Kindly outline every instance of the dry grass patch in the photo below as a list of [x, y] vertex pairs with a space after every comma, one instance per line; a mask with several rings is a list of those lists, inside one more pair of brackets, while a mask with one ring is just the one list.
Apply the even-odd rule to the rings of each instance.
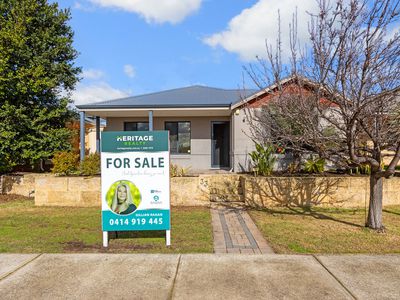
[[374, 253], [378, 254], [395, 253], [400, 253], [400, 206], [389, 206], [384, 209], [383, 217], [386, 228], [386, 233], [378, 233], [369, 229], [364, 226], [366, 217], [364, 209], [345, 209], [313, 208], [310, 210], [304, 210], [300, 208], [277, 208], [262, 210], [250, 210], [249, 213], [266, 239], [277, 253], [326, 253], [330, 254], [343, 253]]

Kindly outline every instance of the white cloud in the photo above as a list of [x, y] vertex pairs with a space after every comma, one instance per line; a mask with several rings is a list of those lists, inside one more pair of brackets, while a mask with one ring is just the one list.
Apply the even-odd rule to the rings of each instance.
[[73, 6], [74, 9], [82, 9], [83, 7], [81, 3], [76, 1]]
[[77, 105], [96, 102], [121, 98], [129, 96], [129, 94], [125, 91], [114, 88], [105, 82], [96, 82], [98, 83], [87, 84], [79, 83], [76, 88], [76, 90], [72, 92], [71, 98], [74, 100], [74, 104]]
[[128, 77], [133, 78], [135, 77], [136, 73], [136, 72], [133, 66], [129, 64], [125, 64], [123, 68], [124, 72]]
[[288, 56], [290, 51], [289, 46], [289, 23], [292, 21], [293, 13], [297, 10], [298, 39], [303, 43], [308, 39], [308, 28], [309, 16], [307, 12], [315, 12], [317, 8], [316, 0], [260, 0], [250, 8], [244, 10], [238, 15], [231, 19], [226, 30], [212, 35], [202, 41], [213, 47], [219, 46], [230, 52], [238, 54], [242, 60], [248, 61], [254, 60], [256, 56], [265, 57], [266, 50], [265, 45], [265, 40], [271, 43], [275, 43], [278, 36], [278, 11], [280, 12], [282, 45], [283, 55]]
[[83, 2], [77, 1], [75, 1], [72, 7], [73, 9], [82, 11], [87, 12], [92, 12], [94, 11], [96, 7], [93, 5], [85, 1], [81, 0]]
[[104, 73], [102, 70], [94, 69], [84, 69], [82, 72], [82, 77], [85, 79], [90, 79], [95, 80], [103, 78], [105, 74]]
[[104, 7], [113, 7], [121, 9], [141, 15], [148, 22], [162, 23], [167, 22], [174, 24], [180, 22], [188, 16], [198, 10], [200, 7], [202, 0], [90, 0], [91, 2]]

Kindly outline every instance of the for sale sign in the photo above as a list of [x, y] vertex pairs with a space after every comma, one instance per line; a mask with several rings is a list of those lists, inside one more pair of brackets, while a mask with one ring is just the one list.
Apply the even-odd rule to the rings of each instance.
[[102, 194], [102, 231], [151, 230], [170, 230], [170, 220], [169, 149], [169, 136], [168, 131], [153, 131], [131, 132], [126, 131], [122, 132], [102, 132], [101, 141], [101, 172]]

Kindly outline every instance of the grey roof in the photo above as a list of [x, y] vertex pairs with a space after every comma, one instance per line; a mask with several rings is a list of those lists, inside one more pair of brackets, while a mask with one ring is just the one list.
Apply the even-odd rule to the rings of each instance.
[[82, 105], [77, 105], [77, 108], [82, 109], [98, 109], [121, 108], [156, 108], [205, 107], [230, 107], [230, 105], [240, 101], [244, 98], [256, 92], [255, 90], [223, 89], [201, 86], [191, 86], [182, 88], [175, 89], [118, 99]]

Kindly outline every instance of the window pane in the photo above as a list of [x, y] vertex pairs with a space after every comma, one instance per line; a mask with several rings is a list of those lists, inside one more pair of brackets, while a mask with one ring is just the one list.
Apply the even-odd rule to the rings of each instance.
[[178, 149], [179, 153], [190, 153], [190, 122], [179, 122], [178, 127]]
[[147, 122], [138, 122], [137, 125], [137, 130], [140, 131], [149, 131], [149, 123]]
[[124, 125], [124, 130], [127, 131], [137, 131], [137, 123], [135, 122], [125, 122]]
[[190, 154], [190, 122], [165, 122], [165, 129], [170, 131], [170, 147], [171, 153], [175, 153]]
[[170, 136], [170, 149], [171, 153], [178, 153], [178, 127], [176, 122], [166, 122], [165, 125], [165, 129], [168, 130], [169, 130]]
[[124, 130], [127, 131], [148, 131], [149, 129], [149, 123], [147, 122], [125, 122], [124, 125]]

